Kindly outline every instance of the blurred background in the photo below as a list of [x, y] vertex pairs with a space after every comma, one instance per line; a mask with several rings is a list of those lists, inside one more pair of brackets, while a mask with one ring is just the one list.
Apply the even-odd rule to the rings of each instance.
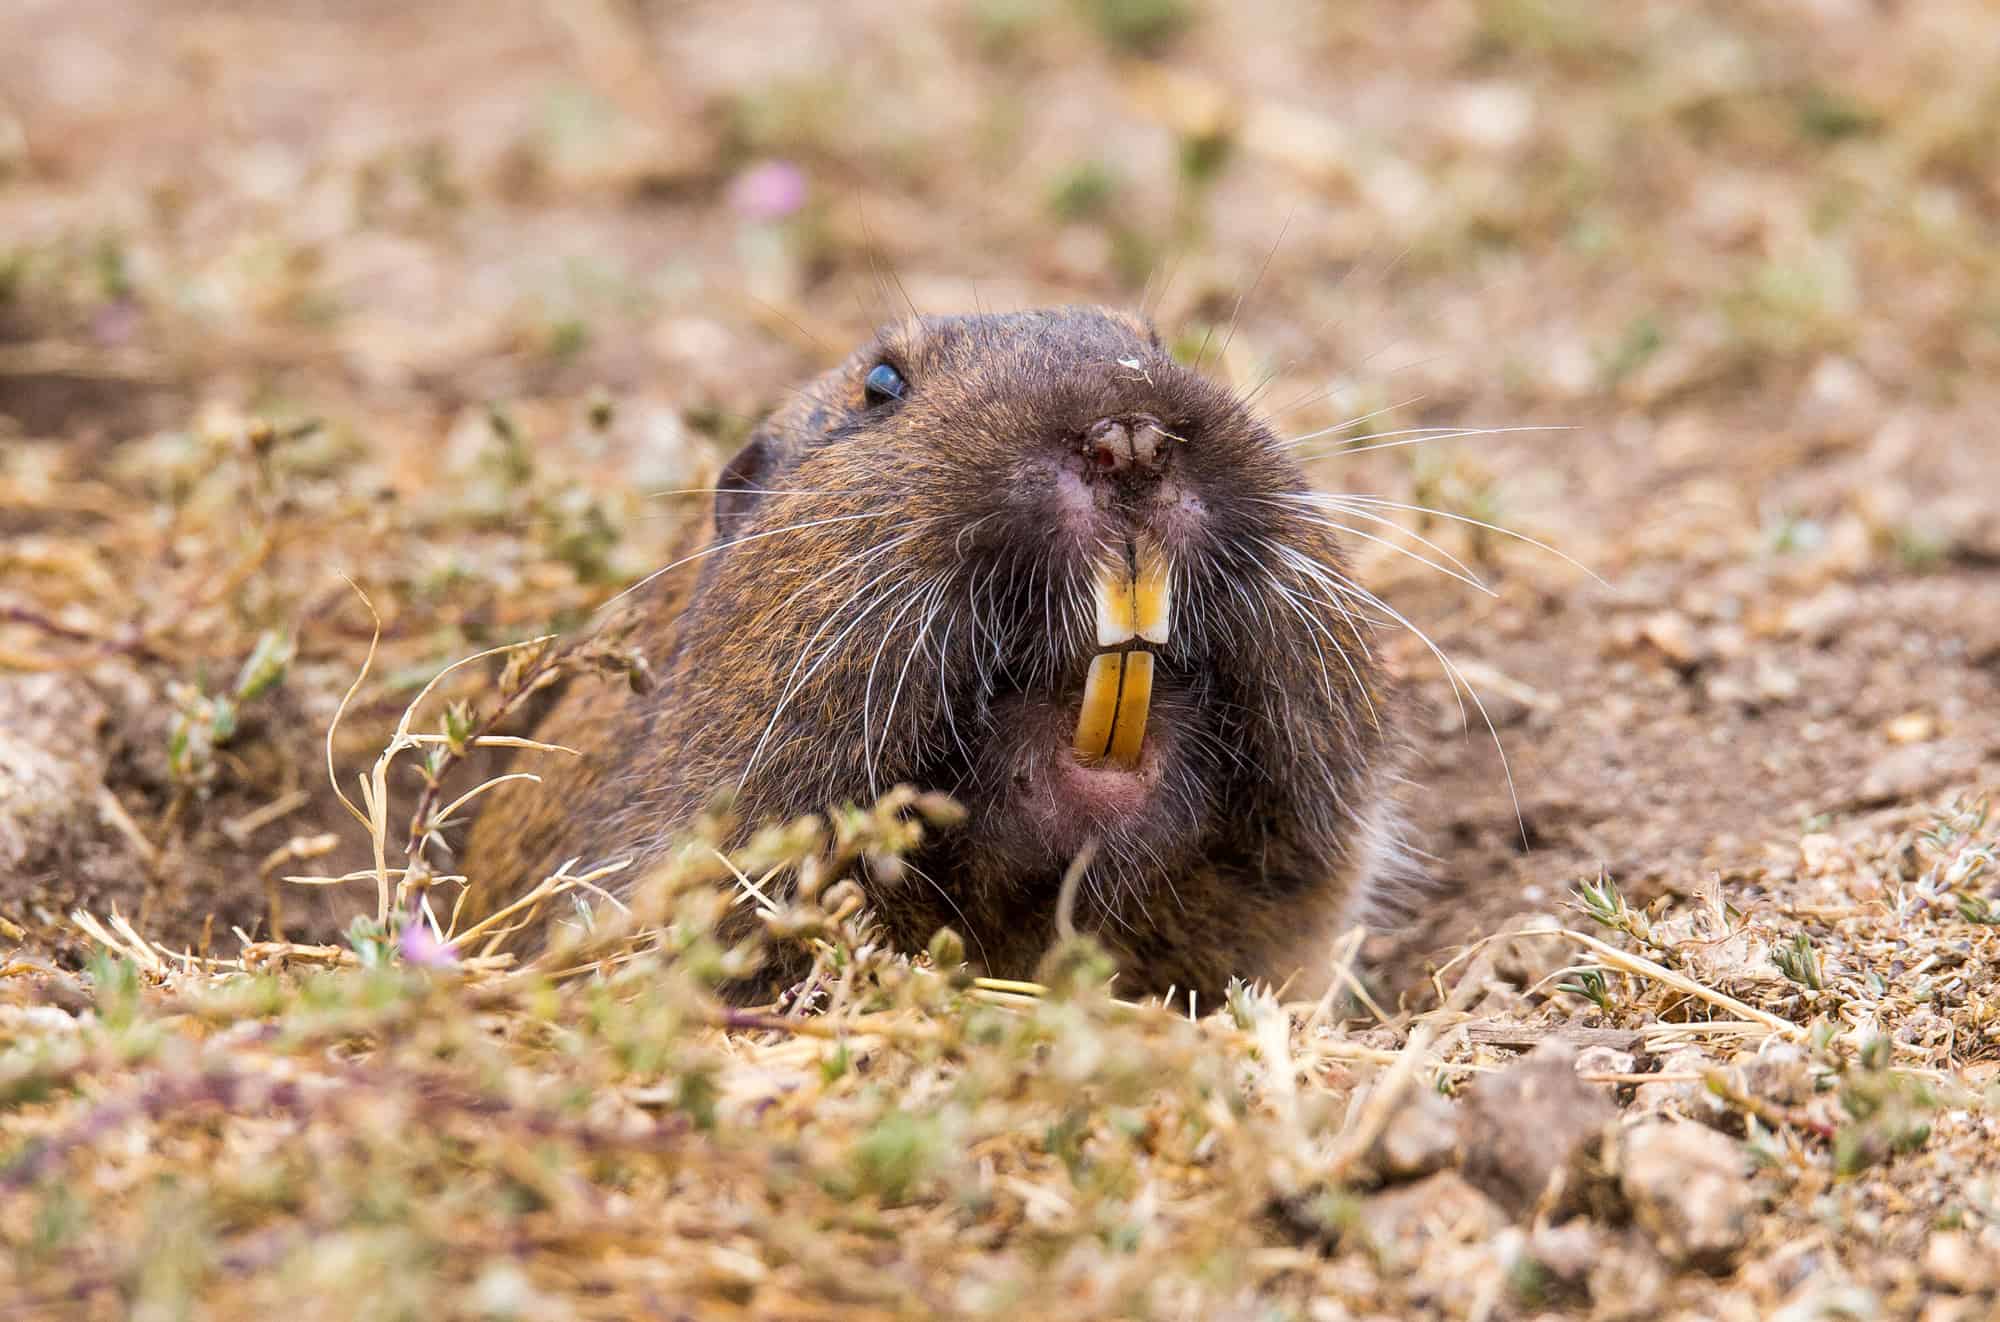
[[[659, 492], [703, 484], [761, 409], [910, 304], [930, 313], [1089, 300], [1147, 307], [1182, 353], [1199, 345], [1291, 435], [1335, 428], [1310, 448], [1318, 481], [1437, 512], [1389, 511], [1492, 585], [1490, 597], [1371, 542], [1360, 548], [1372, 582], [1451, 654], [1487, 702], [1513, 776], [1415, 637], [1392, 645], [1420, 705], [1412, 809], [1445, 876], [1475, 888], [1424, 940], [1545, 902], [1574, 876], [1608, 867], [1640, 894], [1765, 865], [1806, 827], [1991, 777], [2000, 760], [2000, 529], [1992, 503], [2000, 329], [2000, 16], [1978, 0], [1659, 3], [1523, 0], [1316, 4], [1136, 0], [796, 3], [10, 0], [0, 22], [0, 660], [41, 675], [116, 656], [150, 697], [110, 706], [102, 776], [144, 845], [114, 844], [70, 886], [141, 886], [162, 913], [160, 857], [240, 846], [259, 858], [293, 828], [247, 815], [312, 781], [311, 750], [369, 637], [342, 572], [364, 583], [385, 621], [387, 651], [361, 709], [394, 712], [420, 679], [476, 647], [574, 623], [657, 557], [691, 506]], [[1410, 428], [1550, 427], [1354, 451]], [[1606, 586], [1479, 523], [1545, 539], [1602, 573]], [[290, 661], [278, 692], [242, 681], [261, 643]]]

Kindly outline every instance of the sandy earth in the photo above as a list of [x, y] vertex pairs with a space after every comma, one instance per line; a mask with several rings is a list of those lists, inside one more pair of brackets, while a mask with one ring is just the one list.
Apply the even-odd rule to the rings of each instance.
[[[1498, 717], [1522, 819], [1483, 728], [1461, 739], [1444, 682], [1422, 648], [1401, 649], [1411, 684], [1434, 711], [1419, 724], [1414, 815], [1444, 877], [1468, 893], [1418, 945], [1450, 939], [1566, 879], [1603, 868], [1645, 893], [1760, 862], [1810, 818], [1906, 803], [1990, 777], [2000, 750], [1990, 434], [1993, 280], [1981, 242], [1995, 206], [1976, 143], [1948, 143], [1947, 109], [1980, 96], [1977, 10], [1955, 28], [1937, 6], [1886, 27], [1865, 12], [1649, 8], [1618, 21], [1554, 7], [1429, 5], [1406, 23], [1242, 10], [1171, 46], [1178, 88], [1163, 94], [1069, 12], [993, 4], [970, 16], [689, 6], [637, 23], [617, 7], [511, 11], [471, 22], [452, 7], [25, 5], [10, 14], [3, 231], [22, 259], [0, 399], [15, 452], [50, 482], [94, 472], [122, 441], [209, 411], [269, 408], [347, 423], [400, 494], [421, 499], [456, 418], [493, 398], [574, 405], [593, 388], [652, 418], [590, 475], [599, 484], [685, 481], [704, 463], [680, 416], [749, 414], [885, 313], [885, 270], [925, 309], [1148, 298], [1171, 333], [1241, 309], [1229, 364], [1298, 433], [1399, 403], [1377, 426], [1559, 426], [1570, 429], [1438, 442], [1319, 465], [1328, 486], [1434, 503], [1550, 541], [1603, 576], [1600, 587], [1547, 554], [1490, 546], [1494, 599], [1404, 562], [1380, 564], [1375, 582], [1483, 685]], [[810, 187], [807, 215], [786, 228], [751, 224], [727, 203], [731, 177], [763, 158], [798, 161]], [[1174, 171], [1177, 120], [1247, 125], [1213, 190], [1190, 202]], [[1096, 217], [1058, 224], [1048, 199], [1068, 171], [1095, 162], [1118, 180]], [[114, 247], [131, 292], [105, 299], [101, 267]], [[1431, 534], [1463, 554], [1463, 529], [1432, 519]]]

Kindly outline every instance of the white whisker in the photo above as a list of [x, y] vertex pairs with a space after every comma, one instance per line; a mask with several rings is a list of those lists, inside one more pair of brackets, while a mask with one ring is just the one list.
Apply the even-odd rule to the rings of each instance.
[[600, 610], [613, 604], [676, 568], [720, 551], [781, 534], [839, 523], [876, 518], [892, 517], [903, 512], [898, 509], [835, 516], [788, 525], [724, 542], [719, 542], [653, 571], [609, 599]]
[[1326, 528], [1382, 546], [1489, 596], [1497, 597], [1498, 593], [1468, 570], [1464, 572], [1437, 563], [1400, 544], [1335, 521], [1323, 515], [1316, 515], [1314, 520]]
[[1521, 542], [1553, 555], [1587, 575], [1603, 586], [1610, 586], [1601, 576], [1579, 561], [1554, 546], [1509, 528], [1441, 509], [1369, 496], [1343, 494], [1329, 497], [1332, 501], [1346, 507], [1353, 513], [1361, 512], [1350, 508], [1356, 503], [1425, 514], [1484, 529]]
[[[1404, 438], [1379, 443], [1361, 444], [1346, 441], [1319, 453], [1302, 457], [1302, 463], [1333, 457], [1344, 457], [1438, 441], [1478, 436], [1489, 436], [1541, 432], [1572, 431], [1575, 427], [1564, 425], [1543, 426], [1519, 426], [1488, 428], [1414, 428], [1396, 432], [1377, 434], [1381, 436], [1400, 436]], [[1362, 437], [1354, 439], [1374, 442], [1376, 437]]]
[[899, 566], [891, 565], [845, 598], [830, 611], [816, 630], [800, 647], [798, 656], [777, 703], [739, 778], [737, 789], [741, 791], [758, 762], [782, 715], [792, 700], [817, 674], [845, 638], [883, 602], [891, 598], [900, 585], [892, 582], [868, 601], [850, 623], [822, 649], [819, 658], [805, 675], [800, 673], [812, 653], [812, 645], [833, 626], [843, 612], [862, 595], [896, 574]]
[[1452, 552], [1393, 519], [1367, 509], [1342, 504], [1316, 493], [1302, 493], [1287, 497], [1276, 498], [1279, 503], [1290, 504], [1295, 502], [1309, 507], [1298, 512], [1300, 516], [1317, 525], [1333, 530], [1351, 533], [1355, 531], [1326, 517], [1321, 506], [1329, 506], [1343, 513], [1391, 528], [1435, 552], [1456, 569], [1473, 580], [1479, 579], [1477, 573]]
[[1375, 418], [1402, 408], [1422, 402], [1426, 395], [1418, 394], [1349, 419], [1281, 442], [1281, 448], [1292, 449], [1323, 436], [1333, 435], [1363, 424]]
[[[865, 773], [868, 779], [871, 798], [879, 798], [881, 793], [876, 774], [873, 750], [869, 734], [873, 690], [877, 668], [900, 620], [923, 599], [921, 593], [929, 588], [927, 580], [921, 589], [909, 591], [907, 599], [883, 627], [864, 683], [860, 730]], [[888, 732], [885, 724], [884, 737], [885, 744]]]
[[[921, 648], [927, 648], [929, 631], [944, 603], [943, 591], [948, 581], [948, 573], [940, 572], [920, 591], [929, 604], [907, 653], [884, 717], [879, 753], [886, 754], [887, 746], [900, 696], [911, 666]], [[872, 790], [875, 782], [874, 762], [868, 766]], [[863, 736], [865, 751], [867, 736], [865, 718]]]
[[1496, 726], [1476, 690], [1464, 676], [1461, 670], [1429, 635], [1371, 591], [1350, 583], [1347, 590], [1355, 594], [1358, 599], [1380, 611], [1420, 640], [1439, 663], [1451, 686], [1460, 711], [1462, 726], [1469, 736], [1469, 718], [1464, 701], [1468, 697], [1482, 718], [1499, 757], [1522, 839], [1525, 844], [1528, 837], [1510, 764]]

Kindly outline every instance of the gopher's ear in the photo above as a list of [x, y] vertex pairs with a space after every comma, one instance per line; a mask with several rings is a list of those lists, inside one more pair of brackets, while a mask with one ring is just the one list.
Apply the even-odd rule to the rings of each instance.
[[1155, 350], [1164, 350], [1165, 345], [1156, 327], [1150, 319], [1143, 315], [1122, 309], [1108, 307], [1105, 311], [1107, 316], [1123, 325], [1136, 336], [1145, 341]]
[[775, 467], [776, 451], [761, 430], [728, 462], [716, 480], [715, 519], [718, 541], [731, 541], [737, 537], [765, 493], [768, 478]]

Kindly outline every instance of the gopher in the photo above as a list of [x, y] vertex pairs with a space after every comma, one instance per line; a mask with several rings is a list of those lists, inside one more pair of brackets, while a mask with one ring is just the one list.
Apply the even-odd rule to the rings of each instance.
[[1053, 941], [1064, 872], [1090, 843], [1073, 916], [1123, 962], [1122, 990], [1219, 996], [1233, 976], [1320, 987], [1334, 939], [1414, 879], [1391, 794], [1400, 759], [1396, 698], [1369, 646], [1379, 606], [1349, 575], [1341, 547], [1287, 446], [1239, 394], [1175, 360], [1146, 321], [1113, 310], [1065, 308], [991, 315], [915, 317], [891, 326], [768, 417], [721, 472], [699, 554], [628, 597], [629, 638], [658, 676], [644, 694], [573, 680], [535, 732], [584, 753], [494, 791], [471, 831], [463, 867], [486, 887], [533, 883], [571, 857], [657, 859], [694, 815], [726, 796], [744, 827], [872, 798], [900, 782], [951, 794], [968, 812], [963, 826], [934, 832], [894, 875], [856, 877], [888, 938], [920, 950], [941, 925], [961, 930], [970, 961], [993, 976], [1028, 976]]

